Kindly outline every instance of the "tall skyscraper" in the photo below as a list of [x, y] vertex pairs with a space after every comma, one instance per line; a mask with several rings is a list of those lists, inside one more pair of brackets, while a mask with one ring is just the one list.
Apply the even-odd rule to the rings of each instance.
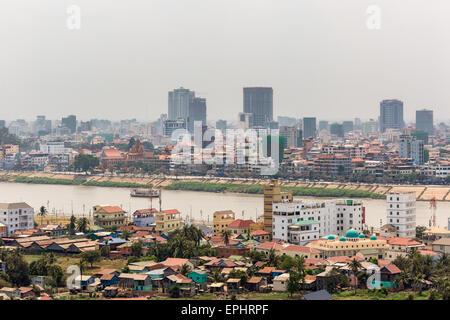
[[63, 117], [61, 122], [62, 126], [68, 128], [72, 134], [76, 132], [77, 123], [76, 116], [74, 115], [70, 115], [67, 117]]
[[417, 110], [416, 113], [416, 128], [418, 131], [422, 131], [427, 132], [431, 136], [434, 132], [433, 115], [433, 111], [431, 110], [424, 109], [422, 110]]
[[398, 100], [385, 100], [381, 101], [380, 106], [380, 132], [384, 132], [388, 129], [397, 129], [401, 130], [404, 126], [403, 113], [403, 102]]
[[320, 122], [319, 120], [319, 131], [325, 130], [328, 131], [329, 129], [329, 125], [328, 121], [321, 120]]
[[285, 138], [286, 146], [287, 148], [292, 147], [298, 147], [298, 145], [299, 129], [295, 126], [280, 126], [279, 129], [279, 135], [284, 137]]
[[343, 121], [342, 127], [343, 126], [344, 135], [352, 131], [353, 131], [354, 127], [353, 126], [353, 121]]
[[243, 89], [243, 112], [252, 114], [252, 120], [251, 127], [263, 127], [273, 120], [273, 89], [269, 87], [248, 87]]
[[168, 97], [168, 120], [176, 120], [180, 118], [186, 120], [187, 120], [189, 109], [189, 105], [192, 100], [195, 96], [195, 92], [188, 89], [185, 89], [181, 87], [179, 89], [175, 89], [169, 92]]
[[195, 121], [201, 121], [202, 125], [206, 125], [206, 99], [202, 98], [199, 98], [195, 97], [190, 101], [189, 106], [187, 118], [188, 129], [192, 134], [194, 131], [194, 125]]
[[423, 165], [425, 156], [424, 147], [424, 141], [416, 139], [416, 137], [409, 135], [401, 135], [399, 145], [399, 157], [402, 158], [411, 159], [417, 165]]
[[312, 137], [315, 138], [316, 136], [316, 118], [314, 117], [306, 117], [304, 118], [303, 119], [303, 137], [306, 138]]
[[344, 129], [342, 124], [336, 123], [334, 123], [330, 125], [330, 132], [332, 135], [336, 135], [338, 137], [344, 137]]

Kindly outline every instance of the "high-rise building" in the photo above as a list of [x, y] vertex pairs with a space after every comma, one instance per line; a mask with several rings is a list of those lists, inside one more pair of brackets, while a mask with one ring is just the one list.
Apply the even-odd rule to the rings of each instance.
[[315, 138], [316, 136], [316, 118], [314, 117], [304, 117], [303, 120], [303, 134], [304, 138], [308, 138], [311, 137]]
[[376, 133], [378, 129], [378, 124], [376, 120], [370, 119], [370, 120], [363, 123], [362, 124], [362, 130], [363, 134], [367, 135], [368, 134]]
[[354, 121], [354, 129], [357, 130], [361, 130], [362, 128], [362, 123], [360, 118], [355, 118]]
[[416, 235], [416, 194], [413, 190], [413, 192], [402, 193], [398, 192], [388, 192], [386, 196], [387, 202], [387, 224], [394, 226], [397, 231], [396, 237], [403, 237], [414, 238]]
[[322, 120], [320, 121], [319, 122], [319, 131], [325, 130], [328, 131], [329, 129], [329, 122], [327, 121]]
[[194, 131], [194, 123], [197, 121], [201, 121], [202, 125], [206, 125], [206, 99], [202, 98], [194, 97], [190, 102], [188, 111], [187, 120], [188, 128], [189, 132], [193, 133]]
[[287, 148], [292, 147], [298, 147], [299, 129], [295, 126], [280, 126], [279, 129], [279, 135], [284, 137], [285, 138], [286, 146]]
[[250, 128], [253, 121], [253, 114], [251, 113], [246, 113], [242, 112], [238, 114], [238, 122], [237, 124], [239, 129], [246, 130]]
[[70, 131], [70, 133], [75, 133], [76, 131], [77, 123], [76, 116], [74, 115], [70, 115], [67, 117], [63, 117], [61, 122], [62, 126], [68, 128]]
[[6, 126], [6, 124], [5, 120], [0, 120], [0, 129], [3, 128], [7, 127]]
[[293, 117], [279, 116], [278, 115], [277, 120], [280, 126], [295, 126], [297, 123], [298, 122], [296, 118]]
[[227, 121], [225, 120], [219, 120], [217, 121], [216, 122], [216, 128], [217, 130], [221, 130], [223, 134], [224, 132], [225, 134], [227, 127]]
[[273, 89], [269, 87], [248, 87], [243, 89], [243, 112], [252, 114], [252, 120], [251, 127], [263, 127], [273, 120]]
[[173, 132], [178, 129], [186, 129], [186, 124], [185, 120], [180, 118], [181, 119], [173, 120], [166, 120], [164, 121], [163, 132], [165, 136], [171, 137]]
[[388, 129], [397, 129], [401, 130], [404, 126], [403, 113], [403, 102], [398, 100], [385, 100], [381, 101], [380, 106], [380, 132], [384, 132]]
[[272, 207], [273, 203], [284, 202], [292, 202], [293, 200], [292, 194], [288, 192], [281, 192], [281, 188], [278, 180], [271, 180], [270, 183], [264, 186], [264, 213], [263, 218], [264, 226], [264, 230], [268, 232], [272, 235], [272, 230], [273, 226], [272, 221], [273, 208]]
[[417, 165], [423, 165], [425, 156], [424, 147], [424, 140], [419, 140], [415, 137], [410, 135], [401, 135], [399, 142], [399, 157], [402, 158], [411, 159]]
[[334, 123], [330, 125], [330, 132], [332, 135], [336, 135], [338, 137], [344, 137], [344, 129], [342, 124], [336, 123]]
[[189, 109], [190, 103], [195, 96], [195, 92], [181, 87], [179, 89], [175, 89], [168, 93], [168, 120], [176, 120], [180, 118], [187, 120]]
[[416, 128], [418, 131], [422, 131], [427, 132], [431, 136], [434, 132], [433, 115], [433, 111], [431, 110], [424, 109], [422, 110], [417, 110], [416, 113]]
[[343, 126], [344, 135], [352, 131], [353, 131], [353, 121], [343, 121], [342, 127]]

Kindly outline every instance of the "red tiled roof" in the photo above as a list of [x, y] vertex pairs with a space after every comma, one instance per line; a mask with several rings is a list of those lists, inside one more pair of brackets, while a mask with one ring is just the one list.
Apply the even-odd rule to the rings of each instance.
[[121, 208], [118, 206], [102, 206], [101, 209], [107, 213], [125, 213], [125, 211]]
[[171, 267], [174, 266], [182, 266], [189, 261], [188, 259], [180, 258], [167, 258], [166, 260], [162, 262], [163, 265]]
[[180, 212], [176, 209], [170, 209], [168, 210], [162, 210], [163, 213], [168, 214], [180, 214]]
[[269, 235], [270, 233], [266, 231], [262, 230], [256, 230], [250, 233], [252, 234], [250, 235], [257, 236]]
[[244, 228], [248, 228], [250, 225], [256, 223], [252, 220], [246, 220], [238, 219], [232, 222], [228, 225], [228, 228], [237, 228], [241, 229]]
[[421, 243], [414, 240], [410, 238], [392, 237], [387, 240], [390, 245], [409, 246], [421, 245]]
[[265, 242], [257, 246], [256, 247], [256, 248], [263, 249], [267, 249], [280, 250], [284, 249], [284, 247], [274, 242]]
[[305, 253], [318, 253], [320, 252], [316, 249], [310, 247], [294, 245], [290, 245], [290, 246], [283, 248], [283, 250], [296, 252]]
[[392, 264], [385, 266], [386, 269], [390, 271], [390, 273], [394, 274], [401, 273], [401, 270], [396, 266]]

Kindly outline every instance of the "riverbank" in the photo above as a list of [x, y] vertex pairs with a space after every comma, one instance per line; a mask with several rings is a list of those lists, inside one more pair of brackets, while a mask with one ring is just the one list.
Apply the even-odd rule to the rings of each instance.
[[[79, 185], [105, 187], [130, 188], [158, 188], [174, 190], [181, 190], [257, 194], [262, 194], [263, 186], [268, 183], [268, 179], [227, 178], [223, 177], [202, 177], [188, 176], [184, 177], [140, 175], [88, 175], [69, 173], [34, 172], [0, 171], [0, 181], [44, 184]], [[295, 196], [330, 197], [349, 197], [383, 199], [387, 192], [415, 192], [418, 201], [429, 201], [434, 198], [438, 201], [450, 201], [450, 186], [427, 186], [405, 185], [360, 184], [356, 183], [319, 182], [299, 180], [295, 181], [285, 180], [280, 180], [280, 184], [284, 190], [292, 190]]]

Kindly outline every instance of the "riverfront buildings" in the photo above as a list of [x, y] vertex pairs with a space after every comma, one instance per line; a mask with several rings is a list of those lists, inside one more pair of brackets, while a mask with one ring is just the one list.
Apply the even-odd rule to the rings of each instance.
[[21, 202], [19, 203], [0, 203], [0, 223], [4, 225], [3, 229], [0, 233], [6, 233], [7, 236], [11, 236], [17, 231], [23, 231], [31, 229], [34, 227], [34, 209], [26, 203]]
[[281, 188], [279, 184], [278, 180], [271, 180], [270, 183], [264, 186], [264, 217], [263, 215], [264, 230], [272, 234], [273, 224], [272, 223], [273, 203], [286, 202], [292, 202], [293, 200], [292, 194], [287, 192], [281, 192]]
[[402, 193], [398, 192], [390, 192], [386, 194], [387, 204], [387, 223], [395, 227], [397, 231], [397, 237], [407, 237], [411, 238], [416, 236], [416, 196], [415, 192]]
[[104, 228], [119, 227], [125, 225], [125, 211], [118, 206], [102, 206], [98, 205], [93, 207], [94, 220], [94, 224], [100, 227]]

